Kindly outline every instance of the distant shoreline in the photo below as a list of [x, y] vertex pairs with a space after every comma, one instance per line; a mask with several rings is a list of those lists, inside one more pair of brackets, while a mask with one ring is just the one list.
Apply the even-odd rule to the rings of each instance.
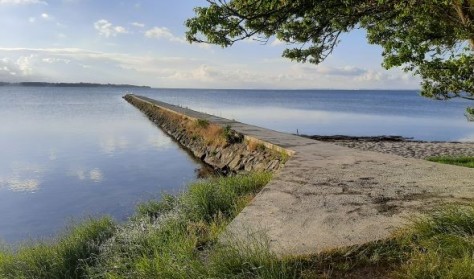
[[15, 86], [38, 87], [119, 87], [124, 88], [122, 87], [131, 88], [152, 88], [149, 86], [142, 86], [127, 84], [111, 84], [91, 83], [86, 83], [82, 82], [78, 83], [67, 83], [59, 82], [61, 83], [41, 82], [19, 82], [15, 83], [5, 82], [0, 82], [0, 86]]

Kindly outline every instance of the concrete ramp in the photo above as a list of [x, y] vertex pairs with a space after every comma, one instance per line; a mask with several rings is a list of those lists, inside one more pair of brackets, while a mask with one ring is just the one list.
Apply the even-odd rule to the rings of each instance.
[[296, 138], [286, 143], [296, 152], [278, 174], [237, 217], [229, 226], [229, 231], [238, 235], [257, 232], [264, 233], [271, 240], [271, 249], [280, 254], [300, 255], [317, 253], [330, 249], [360, 244], [388, 237], [391, 232], [406, 222], [407, 218], [446, 202], [465, 202], [474, 200], [474, 169], [440, 164], [416, 159], [409, 159], [393, 155], [351, 149], [330, 144]]

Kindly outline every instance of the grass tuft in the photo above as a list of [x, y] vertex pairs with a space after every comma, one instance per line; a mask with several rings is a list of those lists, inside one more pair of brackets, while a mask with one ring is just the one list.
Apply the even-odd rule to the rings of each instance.
[[216, 278], [266, 278], [270, 279], [275, 278], [300, 278], [301, 271], [299, 262], [289, 261], [279, 258], [269, 250], [269, 242], [265, 240], [265, 236], [257, 236], [253, 239], [244, 241], [234, 240], [232, 245], [222, 246], [217, 246], [212, 253], [209, 268], [212, 272], [212, 276]]
[[474, 168], [474, 157], [465, 156], [461, 157], [445, 156], [441, 156], [439, 157], [431, 157], [426, 159], [430, 161], [441, 163], [454, 165], [467, 167], [472, 168]]
[[209, 222], [218, 214], [222, 214], [227, 218], [233, 218], [239, 212], [239, 200], [249, 194], [254, 195], [268, 182], [271, 176], [269, 173], [261, 173], [250, 175], [242, 175], [231, 177], [223, 177], [192, 184], [186, 193], [182, 196], [182, 208], [188, 220], [204, 220]]
[[208, 127], [210, 124], [208, 120], [201, 119], [197, 119], [196, 121], [196, 125], [201, 128], [205, 128], [204, 129]]
[[161, 200], [152, 200], [142, 203], [137, 206], [136, 213], [136, 217], [141, 218], [146, 216], [155, 219], [162, 215], [167, 213], [171, 211], [175, 208], [177, 203], [177, 199], [175, 196], [168, 194], [162, 194]]
[[412, 252], [406, 264], [402, 267], [398, 273], [400, 278], [473, 278], [474, 266], [474, 205], [451, 205], [440, 208], [429, 215], [418, 219], [409, 227], [410, 232], [408, 244], [412, 247]]
[[[210, 123], [208, 120], [198, 119], [194, 121], [190, 120], [186, 120], [180, 119], [179, 121], [180, 125], [184, 125], [186, 127], [186, 131], [190, 134], [192, 138], [198, 139], [202, 139], [206, 145], [216, 147], [223, 146], [228, 143], [226, 134], [226, 130], [220, 126], [216, 124]], [[161, 112], [167, 115], [166, 117], [170, 118], [168, 114], [172, 114], [169, 112]]]

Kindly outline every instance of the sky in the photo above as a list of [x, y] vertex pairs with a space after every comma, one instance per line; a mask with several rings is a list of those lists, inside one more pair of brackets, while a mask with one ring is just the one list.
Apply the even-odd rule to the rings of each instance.
[[419, 79], [398, 69], [385, 70], [381, 66], [381, 47], [367, 44], [364, 30], [356, 30], [344, 35], [335, 51], [321, 65], [294, 63], [280, 56], [286, 46], [272, 37], [266, 45], [254, 40], [241, 41], [229, 48], [200, 44], [189, 44], [184, 38], [186, 19], [194, 16], [193, 7], [207, 5], [206, 0], [143, 0], [139, 1], [85, 0], [0, 0], [0, 23], [4, 30], [0, 34], [0, 81], [10, 82], [31, 81], [60, 82], [87, 82], [144, 85], [161, 88], [237, 88], [260, 89], [419, 89]]

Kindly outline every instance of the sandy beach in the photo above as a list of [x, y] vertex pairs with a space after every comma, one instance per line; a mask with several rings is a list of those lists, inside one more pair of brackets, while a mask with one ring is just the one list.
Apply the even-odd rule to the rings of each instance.
[[474, 156], [474, 142], [442, 142], [414, 141], [398, 137], [364, 137], [326, 136], [308, 136], [311, 138], [336, 144], [342, 146], [363, 150], [392, 154], [408, 158], [425, 159], [429, 157], [440, 156]]

